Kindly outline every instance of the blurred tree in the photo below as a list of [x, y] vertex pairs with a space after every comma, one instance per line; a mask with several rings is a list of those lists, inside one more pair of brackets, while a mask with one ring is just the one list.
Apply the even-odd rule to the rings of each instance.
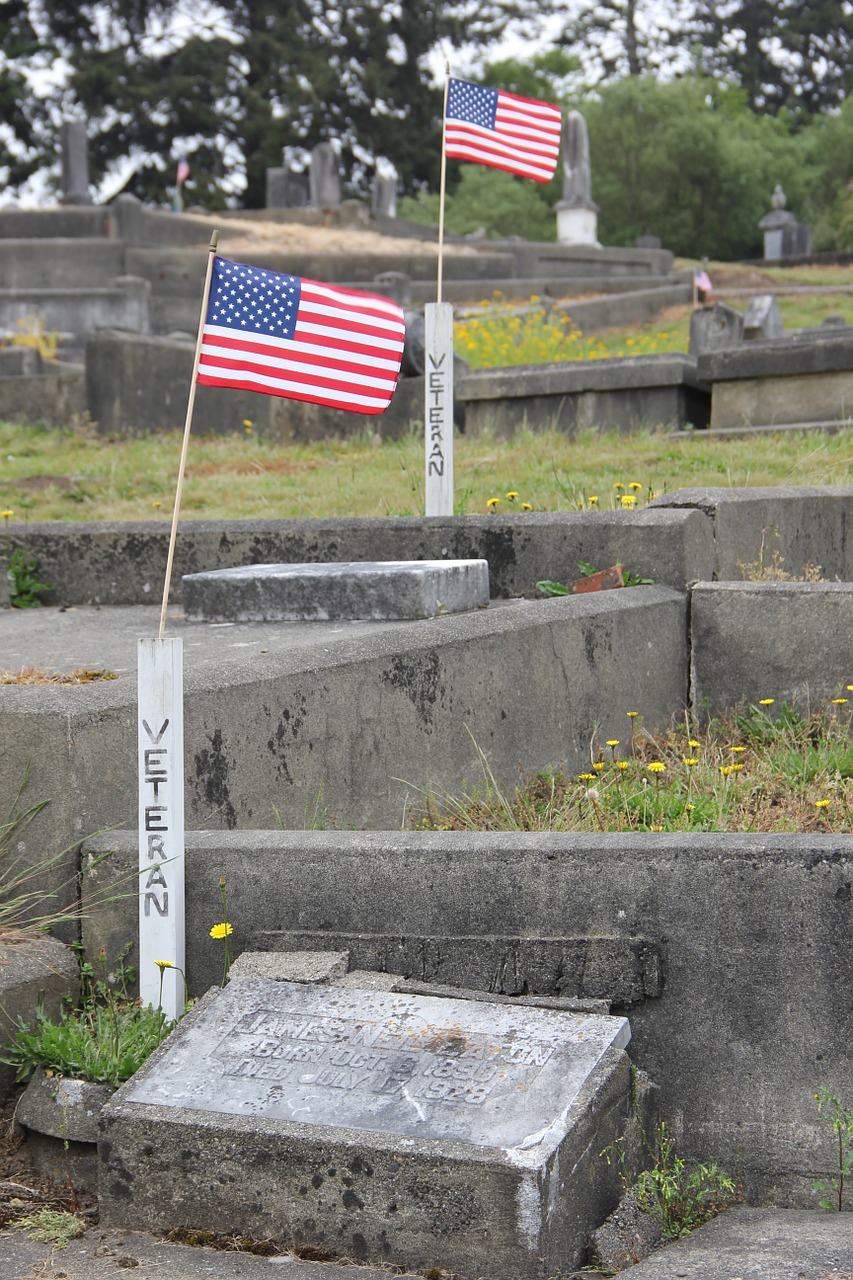
[[427, 57], [441, 41], [452, 47], [470, 41], [486, 44], [526, 10], [521, 0], [407, 0], [367, 0], [335, 7], [318, 0], [223, 0], [209, 6], [203, 1], [191, 11], [185, 0], [52, 0], [38, 9], [54, 50], [72, 68], [67, 99], [86, 113], [91, 135], [90, 161], [93, 182], [130, 159], [133, 169], [125, 187], [142, 198], [162, 200], [178, 155], [186, 155], [192, 168], [186, 196], [212, 207], [238, 195], [249, 208], [264, 205], [266, 168], [281, 164], [284, 147], [308, 150], [321, 140], [337, 140], [345, 179], [362, 185], [377, 157], [384, 155], [396, 165], [406, 191], [437, 180], [442, 91], [432, 83]]
[[853, 87], [853, 4], [848, 0], [696, 0], [691, 21], [685, 28], [685, 38], [697, 45], [703, 69], [709, 74], [733, 79], [745, 89], [751, 109], [776, 114], [785, 109], [803, 123], [812, 115], [838, 107]]
[[774, 184], [781, 181], [795, 210], [802, 206], [805, 182], [799, 148], [782, 121], [753, 115], [746, 106], [743, 91], [688, 77], [664, 85], [642, 76], [603, 87], [596, 99], [581, 104], [589, 130], [593, 197], [599, 206], [598, 236], [604, 244], [631, 245], [639, 235], [655, 234], [678, 255], [732, 260], [761, 253], [759, 219], [767, 211]]

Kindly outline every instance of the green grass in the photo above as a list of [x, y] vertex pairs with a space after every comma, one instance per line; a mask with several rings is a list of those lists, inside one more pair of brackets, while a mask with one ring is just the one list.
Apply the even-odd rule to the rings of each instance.
[[[530, 432], [521, 427], [509, 441], [491, 435], [456, 438], [456, 501], [458, 514], [494, 510], [497, 514], [513, 510], [523, 519], [522, 503], [535, 510], [565, 510], [587, 505], [594, 494], [600, 507], [616, 506], [617, 484], [637, 483], [646, 497], [687, 487], [850, 483], [853, 478], [853, 428], [831, 436], [805, 432], [745, 440], [711, 440], [703, 433], [679, 441], [652, 423], [649, 430], [628, 434], [587, 431], [572, 439], [557, 431]], [[420, 428], [398, 440], [378, 443], [372, 422], [352, 437], [300, 446], [261, 438], [251, 426], [231, 438], [193, 437], [181, 514], [186, 519], [422, 515], [424, 507], [424, 446]], [[181, 444], [178, 431], [120, 440], [100, 437], [84, 425], [57, 431], [0, 423], [0, 511], [6, 521], [170, 520]], [[584, 338], [563, 314], [535, 306], [524, 316], [499, 298], [457, 316], [455, 350], [477, 367], [628, 356], [687, 349], [691, 307], [672, 307], [648, 325], [607, 331]], [[853, 323], [853, 294], [780, 296], [779, 303], [787, 327], [815, 324], [834, 311]], [[853, 268], [770, 269], [762, 275], [788, 283], [849, 284]], [[742, 269], [711, 265], [711, 277], [739, 279]]]
[[851, 735], [852, 683], [826, 706], [808, 717], [770, 698], [712, 723], [700, 731], [686, 719], [663, 734], [645, 735], [637, 713], [626, 712], [625, 729], [618, 738], [597, 735], [591, 746], [589, 767], [569, 778], [559, 767], [524, 778], [512, 792], [498, 784], [480, 748], [482, 782], [455, 795], [431, 790], [424, 793], [422, 811], [412, 824], [423, 830], [757, 832], [780, 831], [848, 834], [853, 828], [853, 741]]
[[[455, 446], [457, 513], [486, 513], [489, 498], [499, 497], [496, 513], [515, 511], [522, 520], [524, 501], [536, 510], [570, 510], [594, 494], [603, 508], [615, 504], [617, 484], [639, 483], [643, 495], [693, 487], [850, 484], [853, 480], [853, 428], [831, 435], [804, 432], [745, 439], [711, 439], [703, 433], [679, 439], [651, 430], [627, 434], [586, 431], [572, 439], [557, 431], [520, 431], [509, 441], [487, 435], [458, 437]], [[424, 445], [419, 431], [398, 440], [376, 445], [371, 435], [307, 445], [284, 445], [254, 437], [220, 438], [202, 437], [192, 440], [181, 516], [186, 519], [422, 515], [424, 507]], [[0, 424], [0, 455], [5, 461], [0, 489], [0, 510], [12, 512], [6, 522], [33, 521], [149, 520], [167, 523], [170, 519], [181, 444], [179, 432], [114, 442], [83, 435]], [[59, 486], [67, 476], [78, 476], [71, 491]], [[520, 496], [512, 502], [505, 497], [513, 490]]]

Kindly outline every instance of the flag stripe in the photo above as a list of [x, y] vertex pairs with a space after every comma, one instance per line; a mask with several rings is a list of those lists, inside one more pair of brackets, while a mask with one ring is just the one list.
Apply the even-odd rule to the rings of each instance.
[[[336, 343], [324, 342], [322, 330], [315, 340], [293, 340], [284, 354], [309, 360], [315, 357], [319, 360], [328, 360], [329, 347], [339, 352], [338, 362], [350, 364], [355, 372], [364, 369], [386, 369], [389, 374], [388, 382], [394, 382], [399, 364], [399, 358], [377, 354], [377, 350], [371, 345], [349, 342], [343, 350]], [[239, 352], [265, 359], [274, 359], [273, 353], [283, 354], [281, 345], [264, 341], [264, 335], [233, 337], [229, 331], [209, 327], [205, 329], [202, 352], [229, 354]]]
[[292, 358], [257, 354], [245, 351], [232, 351], [203, 344], [200, 366], [207, 370], [215, 366], [219, 368], [244, 368], [268, 371], [272, 374], [279, 370], [297, 374], [303, 369], [313, 379], [328, 376], [334, 381], [352, 381], [353, 375], [357, 376], [359, 385], [378, 388], [387, 393], [389, 387], [393, 389], [394, 376], [383, 376], [379, 370], [367, 374], [365, 366], [342, 360], [335, 361], [335, 374], [330, 374], [328, 356], [324, 351], [313, 353], [295, 353]]
[[452, 79], [449, 84], [448, 103], [445, 121], [445, 150], [448, 157], [468, 160], [503, 169], [544, 182], [550, 181], [557, 167], [562, 131], [562, 114], [559, 108], [550, 104]]
[[388, 404], [388, 396], [370, 397], [361, 394], [349, 386], [342, 390], [325, 385], [320, 381], [310, 384], [293, 380], [275, 379], [260, 373], [229, 371], [223, 377], [213, 371], [196, 379], [200, 384], [213, 386], [228, 387], [274, 395], [364, 413], [381, 413]]
[[390, 299], [301, 279], [218, 258], [214, 260], [213, 278], [197, 374], [198, 383], [213, 386], [230, 386], [370, 414], [384, 412], [393, 396], [400, 370], [405, 334], [403, 311]]

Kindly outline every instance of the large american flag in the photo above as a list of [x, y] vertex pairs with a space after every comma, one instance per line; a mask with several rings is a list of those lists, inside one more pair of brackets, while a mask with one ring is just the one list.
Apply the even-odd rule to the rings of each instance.
[[388, 407], [396, 386], [402, 358], [405, 330], [403, 312], [395, 302], [380, 296], [332, 286], [215, 257], [197, 375], [200, 384], [239, 388], [369, 414], [381, 413]]
[[562, 114], [559, 108], [550, 104], [451, 78], [448, 89], [445, 123], [445, 148], [447, 156], [475, 162], [502, 169], [543, 182], [550, 182], [558, 163], [562, 128]]

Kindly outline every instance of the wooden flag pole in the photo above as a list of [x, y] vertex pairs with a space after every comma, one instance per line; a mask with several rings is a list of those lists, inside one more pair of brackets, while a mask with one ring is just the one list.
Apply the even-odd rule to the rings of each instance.
[[209, 245], [209, 255], [204, 286], [192, 374], [179, 467], [167, 560], [159, 630], [159, 640], [164, 638], [165, 624], [172, 573], [183, 484], [188, 452], [188, 448], [196, 391], [196, 380], [203, 338], [203, 329], [205, 321], [211, 285], [213, 264], [218, 242], [218, 230], [213, 230]]
[[442, 303], [443, 272], [444, 213], [446, 184], [446, 121], [450, 71], [449, 64], [446, 64], [446, 74], [444, 92], [442, 128], [442, 138], [440, 168], [440, 195], [438, 237], [437, 281], [437, 303]]

